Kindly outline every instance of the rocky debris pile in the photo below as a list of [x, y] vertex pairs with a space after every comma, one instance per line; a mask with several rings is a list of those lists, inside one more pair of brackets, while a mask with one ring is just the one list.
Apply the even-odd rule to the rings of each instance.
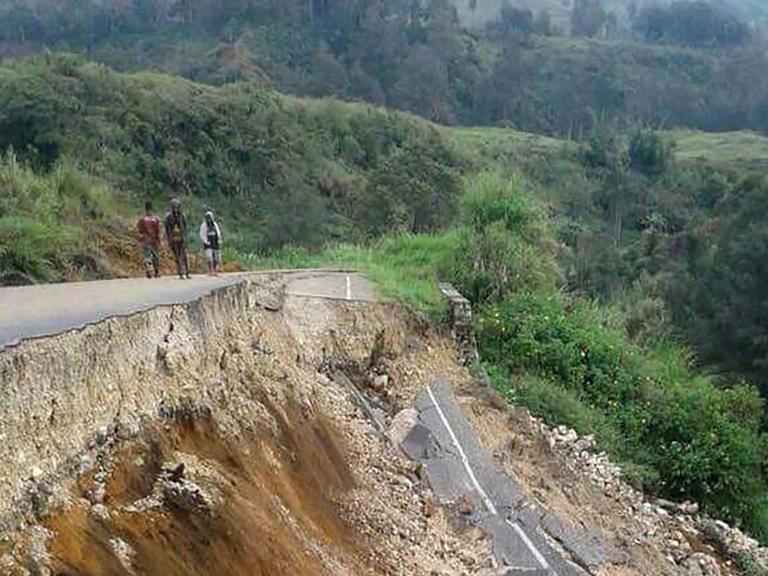
[[543, 435], [553, 452], [562, 458], [570, 469], [596, 486], [607, 496], [620, 503], [628, 513], [647, 529], [643, 533], [634, 535], [635, 544], [662, 543], [668, 560], [692, 576], [716, 576], [732, 572], [734, 565], [747, 563], [768, 572], [768, 548], [761, 547], [758, 542], [741, 531], [721, 521], [712, 519], [701, 513], [697, 504], [689, 502], [679, 504], [660, 499], [652, 500], [626, 482], [620, 467], [613, 463], [605, 452], [599, 451], [593, 436], [580, 436], [576, 431], [564, 426], [550, 427], [541, 420], [530, 416], [532, 423]]
[[[416, 410], [405, 410], [393, 418], [385, 418], [386, 428], [383, 434], [374, 433], [369, 413], [354, 402], [344, 386], [332, 385], [330, 379], [325, 380], [324, 393], [315, 396], [325, 413], [333, 415], [334, 420], [346, 422], [348, 458], [358, 481], [358, 488], [339, 496], [336, 502], [343, 518], [357, 529], [362, 538], [372, 544], [368, 547], [369, 560], [386, 574], [422, 574], [432, 576], [483, 576], [493, 568], [488, 540], [483, 533], [466, 526], [459, 525], [446, 509], [439, 506], [423, 474], [421, 465], [408, 459], [398, 450], [399, 439], [408, 433], [418, 417]], [[371, 368], [362, 375], [361, 386], [372, 394], [367, 396], [378, 410], [376, 403], [393, 382], [384, 370]], [[332, 382], [338, 383], [339, 376]]]
[[706, 540], [712, 543], [727, 556], [738, 558], [746, 558], [768, 573], [768, 548], [760, 546], [759, 542], [745, 534], [740, 530], [730, 526], [726, 523], [721, 521], [699, 516], [696, 520], [696, 525]]

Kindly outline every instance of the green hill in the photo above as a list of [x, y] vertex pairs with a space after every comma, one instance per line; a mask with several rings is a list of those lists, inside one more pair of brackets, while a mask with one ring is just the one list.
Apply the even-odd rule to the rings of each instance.
[[[560, 0], [477, 0], [474, 10], [470, 0], [452, 0], [463, 21], [472, 27], [478, 27], [484, 25], [498, 16], [501, 8], [505, 1], [512, 6], [529, 9], [535, 12], [546, 10], [551, 14], [553, 23], [565, 31], [570, 29], [570, 2], [564, 2]], [[761, 0], [716, 0], [714, 4], [746, 21], [758, 23], [763, 22], [768, 18], [768, 6]], [[606, 0], [602, 3], [608, 11], [612, 13], [625, 25], [627, 25], [632, 3], [636, 8], [656, 4], [668, 4], [673, 0], [640, 0]]]
[[[304, 0], [251, 0], [240, 2], [146, 0], [136, 3], [113, 0], [19, 0], [0, 4], [0, 55], [43, 53], [47, 50], [74, 52], [122, 71], [159, 71], [214, 85], [248, 81], [295, 95], [368, 102], [410, 112], [445, 125], [512, 126], [522, 130], [569, 138], [592, 130], [599, 118], [646, 122], [654, 126], [692, 128], [709, 131], [768, 130], [768, 55], [750, 30], [726, 17], [706, 12], [699, 23], [677, 25], [686, 13], [662, 14], [647, 37], [598, 18], [595, 27], [590, 20], [577, 38], [569, 34], [567, 13], [559, 1], [553, 1], [554, 26], [513, 13], [504, 23], [486, 30], [468, 30], [445, 1], [393, 2], [380, 6], [360, 0], [309, 4]], [[479, 1], [477, 14], [495, 12], [495, 4]]]
[[[191, 213], [200, 213], [204, 205], [216, 208], [229, 230], [230, 246], [246, 252], [294, 243], [312, 247], [340, 238], [354, 240], [402, 229], [417, 232], [444, 226], [456, 211], [459, 185], [457, 167], [461, 164], [434, 128], [426, 122], [375, 107], [289, 98], [253, 85], [234, 85], [216, 88], [154, 73], [122, 75], [72, 56], [49, 56], [0, 67], [0, 150], [14, 150], [4, 163], [8, 174], [16, 174], [17, 163], [41, 171], [73, 170], [110, 187], [136, 215], [147, 197], [164, 207], [171, 196], [183, 197]], [[30, 182], [31, 174], [19, 172], [19, 182], [0, 202], [2, 269], [28, 274], [58, 277], [77, 265], [75, 261], [50, 260], [60, 243], [43, 241], [49, 234], [55, 236], [59, 198], [41, 204], [34, 191], [40, 183]], [[66, 224], [87, 229], [92, 225], [87, 212], [73, 214]], [[29, 246], [29, 235], [41, 221], [40, 241]]]
[[[505, 397], [550, 420], [594, 434], [639, 486], [669, 498], [695, 498], [711, 514], [746, 525], [758, 537], [768, 541], [765, 498], [765, 444], [760, 434], [762, 403], [756, 391], [733, 376], [717, 378], [702, 375], [678, 341], [686, 333], [710, 361], [758, 381], [766, 322], [750, 305], [759, 299], [759, 284], [734, 286], [755, 263], [763, 261], [766, 184], [750, 170], [764, 166], [767, 139], [749, 133], [717, 134], [620, 129], [618, 123], [604, 122], [578, 143], [502, 128], [448, 128], [411, 115], [369, 105], [285, 96], [252, 82], [214, 87], [159, 73], [117, 73], [72, 55], [47, 55], [0, 66], [0, 282], [9, 283], [100, 277], [137, 272], [138, 250], [131, 231], [144, 199], [151, 198], [161, 210], [171, 197], [180, 197], [193, 224], [207, 207], [218, 213], [227, 247], [226, 259], [253, 264], [252, 252], [267, 266], [337, 263], [366, 269], [387, 291], [428, 312], [435, 310], [435, 278], [452, 279], [477, 304], [482, 367]], [[723, 322], [743, 324], [743, 329], [717, 336]], [[713, 277], [720, 268], [734, 273]], [[727, 350], [727, 359], [712, 353]]]
[[[232, 231], [230, 246], [246, 253], [294, 243], [315, 247], [336, 239], [355, 241], [398, 231], [418, 232], [437, 229], [449, 223], [456, 214], [461, 173], [490, 167], [506, 171], [521, 169], [538, 174], [548, 162], [558, 161], [566, 172], [548, 187], [557, 191], [581, 173], [575, 143], [503, 128], [443, 128], [419, 118], [367, 105], [286, 97], [251, 84], [211, 87], [160, 74], [119, 74], [71, 56], [47, 56], [0, 67], [0, 150], [13, 149], [15, 160], [5, 160], [10, 175], [14, 161], [41, 171], [58, 167], [87, 172], [80, 181], [97, 180], [97, 187], [110, 186], [123, 208], [93, 209], [98, 215], [124, 218], [148, 197], [162, 207], [171, 195], [184, 197], [194, 212], [206, 205], [217, 207]], [[676, 143], [678, 160], [729, 169], [765, 167], [768, 154], [765, 138], [752, 133], [707, 134], [687, 131], [667, 133]], [[39, 230], [41, 240], [21, 255], [5, 248], [3, 267], [30, 274], [59, 276], [77, 268], [76, 262], [48, 262], [49, 256], [31, 253], [44, 245], [45, 230]], [[39, 207], [29, 191], [4, 198], [5, 238], [19, 238], [21, 205], [31, 219], [40, 208], [53, 219], [61, 198]], [[76, 210], [70, 220], [88, 217]]]

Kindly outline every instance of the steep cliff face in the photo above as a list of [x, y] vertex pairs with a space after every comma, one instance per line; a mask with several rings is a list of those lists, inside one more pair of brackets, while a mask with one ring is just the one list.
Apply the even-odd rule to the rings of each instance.
[[81, 452], [113, 434], [128, 436], [136, 433], [142, 421], [156, 419], [163, 404], [171, 405], [184, 397], [198, 402], [214, 392], [214, 385], [233, 344], [254, 325], [256, 319], [249, 285], [242, 284], [218, 291], [201, 300], [187, 305], [156, 309], [126, 318], [115, 318], [83, 330], [51, 338], [25, 342], [0, 354], [1, 391], [0, 396], [0, 457], [5, 464], [0, 481], [0, 514], [7, 522], [13, 518], [13, 499], [21, 493], [28, 478], [39, 479], [67, 471]]
[[[388, 305], [330, 301], [284, 296], [282, 276], [265, 276], [214, 292], [200, 301], [110, 320], [77, 332], [23, 344], [0, 355], [3, 391], [0, 406], [1, 459], [9, 464], [0, 473], [0, 507], [6, 530], [0, 545], [0, 574], [307, 574], [429, 574], [434, 569], [450, 574], [476, 574], [488, 560], [487, 541], [471, 531], [454, 527], [435, 504], [416, 467], [384, 443], [345, 386], [327, 377], [340, 368], [356, 378], [381, 356], [402, 354], [408, 334], [420, 341], [408, 314]], [[446, 357], [452, 358], [451, 346], [444, 342]]]
[[698, 516], [696, 506], [655, 502], [631, 488], [591, 440], [566, 429], [553, 430], [508, 404], [460, 365], [453, 340], [395, 305], [330, 300], [286, 294], [284, 276], [258, 275], [193, 302], [109, 320], [76, 332], [22, 344], [0, 353], [0, 519], [0, 575], [129, 575], [474, 576], [507, 574], [494, 562], [488, 536], [470, 524], [471, 511], [461, 497], [437, 499], [421, 466], [407, 459], [397, 445], [413, 429], [414, 398], [438, 377], [452, 384], [461, 411], [497, 466], [518, 483], [526, 499], [559, 518], [552, 543], [579, 573], [607, 576], [736, 575], [745, 557], [754, 569], [765, 564], [768, 552], [736, 530]]

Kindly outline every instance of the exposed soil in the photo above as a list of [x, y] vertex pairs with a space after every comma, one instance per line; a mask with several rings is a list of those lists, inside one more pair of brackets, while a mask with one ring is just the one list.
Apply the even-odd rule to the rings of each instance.
[[[72, 271], [71, 279], [94, 278], [108, 278], [141, 277], [145, 272], [143, 265], [141, 248], [136, 238], [125, 230], [117, 227], [96, 230], [99, 253], [83, 255], [78, 269]], [[207, 266], [203, 257], [201, 248], [194, 244], [189, 247], [188, 255], [190, 268], [193, 273], [207, 273]], [[173, 275], [176, 271], [174, 261], [170, 251], [164, 243], [159, 252], [161, 273], [165, 275]], [[222, 272], [237, 272], [243, 270], [242, 266], [236, 262], [223, 262]]]
[[[338, 561], [364, 574], [359, 548], [362, 543], [335, 512], [334, 497], [353, 488], [355, 483], [334, 430], [322, 419], [305, 420], [294, 405], [285, 416], [274, 411], [280, 430], [276, 437], [267, 430], [239, 442], [223, 438], [210, 418], [197, 416], [182, 417], [152, 431], [141, 440], [122, 447], [114, 458], [102, 462], [100, 468], [109, 470], [102, 499], [105, 510], [92, 510], [91, 502], [98, 487], [91, 474], [80, 482], [80, 498], [45, 524], [54, 536], [49, 544], [53, 573], [61, 576], [114, 574], [181, 575], [214, 574], [249, 575], [288, 574], [308, 576], [327, 573], [321, 550], [332, 550]], [[117, 541], [125, 542], [130, 553], [124, 564], [115, 553]]]
[[[345, 386], [328, 378], [328, 366], [345, 366], [355, 376], [384, 357], [400, 356], [409, 343], [432, 338], [408, 314], [386, 305], [362, 305], [289, 299], [281, 312], [258, 311], [245, 330], [231, 330], [218, 381], [193, 384], [206, 387], [209, 405], [175, 401], [161, 407], [160, 417], [126, 440], [114, 434], [82, 458], [81, 472], [53, 496], [46, 496], [50, 488], [41, 483], [37, 516], [0, 542], [0, 574], [103, 575], [291, 575], [474, 576], [491, 570], [489, 544], [484, 535], [464, 525], [436, 503], [417, 466], [400, 455], [375, 429]], [[166, 366], [183, 365], [183, 354], [195, 353], [172, 340], [166, 344]], [[441, 362], [452, 363], [452, 353], [447, 345]], [[176, 378], [173, 369], [160, 377]], [[437, 365], [423, 367], [425, 371], [442, 369]]]
[[[526, 495], [576, 531], [595, 535], [621, 552], [627, 560], [590, 569], [595, 576], [731, 574], [727, 567], [720, 572], [688, 570], [669, 559], [668, 539], [676, 534], [675, 518], [653, 524], [631, 512], [620, 497], [601, 488], [555, 451], [535, 421], [524, 410], [514, 409], [457, 363], [452, 343], [439, 332], [396, 306], [288, 298], [277, 313], [271, 303], [226, 333], [225, 352], [219, 357], [215, 381], [196, 381], [182, 370], [185, 354], [195, 354], [178, 338], [165, 343], [165, 371], [152, 377], [179, 378], [205, 390], [203, 404], [177, 399], [161, 406], [158, 417], [127, 438], [114, 434], [83, 456], [79, 472], [60, 492], [40, 482], [36, 518], [27, 518], [18, 531], [0, 538], [0, 574], [75, 576], [125, 575], [456, 576], [488, 576], [499, 573], [491, 560], [489, 543], [482, 533], [463, 522], [460, 507], [436, 500], [417, 465], [406, 459], [375, 426], [348, 385], [355, 385], [368, 399], [386, 429], [401, 410], [410, 408], [416, 392], [439, 376], [452, 382], [465, 415], [494, 458], [521, 486]], [[692, 551], [713, 552], [710, 546], [695, 535], [685, 534]]]

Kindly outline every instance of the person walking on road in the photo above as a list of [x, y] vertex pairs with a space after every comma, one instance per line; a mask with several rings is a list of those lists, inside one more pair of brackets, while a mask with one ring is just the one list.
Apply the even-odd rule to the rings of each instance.
[[209, 273], [213, 275], [217, 275], [219, 266], [221, 265], [221, 234], [219, 226], [215, 219], [212, 211], [207, 211], [205, 215], [199, 231], [199, 236], [203, 244], [205, 254], [209, 269]]
[[165, 229], [166, 237], [174, 257], [178, 274], [181, 279], [190, 278], [189, 267], [187, 252], [187, 226], [186, 219], [182, 211], [181, 202], [177, 199], [172, 199], [170, 205], [170, 211], [165, 217], [164, 225]]
[[153, 207], [152, 202], [147, 201], [145, 205], [145, 215], [140, 218], [137, 225], [142, 252], [143, 263], [146, 273], [147, 278], [156, 278], [160, 276], [159, 265], [160, 235], [161, 221], [157, 216], [153, 214]]

